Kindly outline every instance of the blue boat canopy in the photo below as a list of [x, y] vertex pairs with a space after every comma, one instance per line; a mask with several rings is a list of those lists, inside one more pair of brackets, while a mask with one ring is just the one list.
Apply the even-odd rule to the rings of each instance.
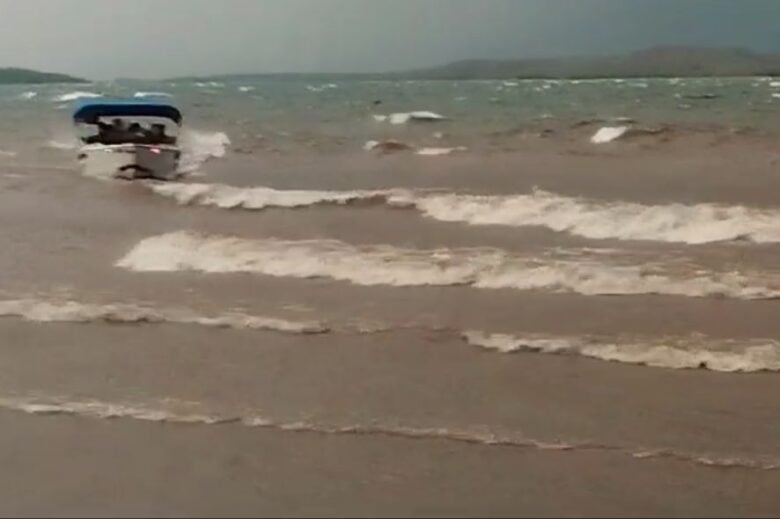
[[117, 100], [100, 98], [102, 99], [86, 99], [78, 101], [74, 107], [73, 118], [76, 123], [93, 124], [97, 122], [99, 118], [108, 117], [156, 117], [168, 119], [174, 122], [178, 125], [182, 124], [183, 117], [178, 108], [162, 100], [156, 101], [148, 99], [132, 100]]

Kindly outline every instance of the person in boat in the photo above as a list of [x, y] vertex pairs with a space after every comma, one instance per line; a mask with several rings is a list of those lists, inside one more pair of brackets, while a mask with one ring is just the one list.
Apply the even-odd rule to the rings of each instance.
[[145, 143], [150, 144], [163, 144], [170, 145], [175, 144], [175, 138], [171, 137], [166, 134], [166, 128], [164, 124], [157, 123], [152, 125], [150, 131], [146, 132], [146, 136]]
[[127, 134], [127, 142], [136, 143], [141, 143], [145, 136], [146, 132], [140, 123], [134, 122], [128, 127]]
[[85, 144], [109, 144], [108, 140], [111, 140], [112, 135], [116, 133], [118, 128], [122, 127], [122, 121], [115, 118], [112, 124], [108, 124], [98, 119], [93, 121], [98, 131], [97, 135], [92, 135], [84, 139]]
[[96, 142], [105, 145], [120, 144], [128, 142], [131, 133], [123, 120], [119, 118], [115, 118], [110, 125], [98, 121], [97, 124], [99, 132], [97, 136]]

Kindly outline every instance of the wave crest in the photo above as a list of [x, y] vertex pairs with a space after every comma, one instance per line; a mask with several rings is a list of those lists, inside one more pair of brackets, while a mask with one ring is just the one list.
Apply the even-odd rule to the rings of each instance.
[[241, 188], [215, 184], [168, 184], [151, 188], [158, 194], [176, 199], [180, 204], [195, 204], [227, 208], [264, 209], [270, 207], [302, 207], [327, 203], [340, 204], [362, 200], [382, 201], [394, 207], [416, 208], [427, 217], [446, 222], [461, 222], [473, 225], [538, 226], [591, 239], [641, 240], [693, 244], [699, 244], [746, 239], [758, 243], [780, 243], [780, 210], [709, 204], [686, 205], [682, 204], [646, 205], [637, 203], [599, 201], [563, 196], [541, 190], [525, 195], [466, 195], [449, 193], [427, 194], [405, 189], [370, 191], [286, 191], [262, 187]]

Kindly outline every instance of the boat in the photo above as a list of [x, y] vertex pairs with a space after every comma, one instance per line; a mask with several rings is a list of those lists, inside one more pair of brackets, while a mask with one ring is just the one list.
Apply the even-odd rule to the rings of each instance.
[[178, 169], [181, 151], [178, 145], [178, 132], [184, 120], [180, 110], [165, 100], [133, 99], [102, 99], [81, 99], [74, 107], [73, 116], [74, 124], [81, 129], [81, 144], [78, 157], [86, 174], [93, 176], [110, 176], [127, 179], [149, 178], [160, 180], [174, 180], [179, 176]]

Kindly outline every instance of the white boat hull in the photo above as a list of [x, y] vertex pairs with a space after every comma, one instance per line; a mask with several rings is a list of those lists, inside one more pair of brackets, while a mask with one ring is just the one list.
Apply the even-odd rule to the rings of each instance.
[[181, 152], [176, 146], [158, 145], [122, 144], [120, 145], [89, 145], [81, 148], [79, 152], [79, 159], [86, 175], [100, 177], [108, 177], [129, 179], [148, 178], [163, 180], [174, 180], [179, 176], [178, 167]]

